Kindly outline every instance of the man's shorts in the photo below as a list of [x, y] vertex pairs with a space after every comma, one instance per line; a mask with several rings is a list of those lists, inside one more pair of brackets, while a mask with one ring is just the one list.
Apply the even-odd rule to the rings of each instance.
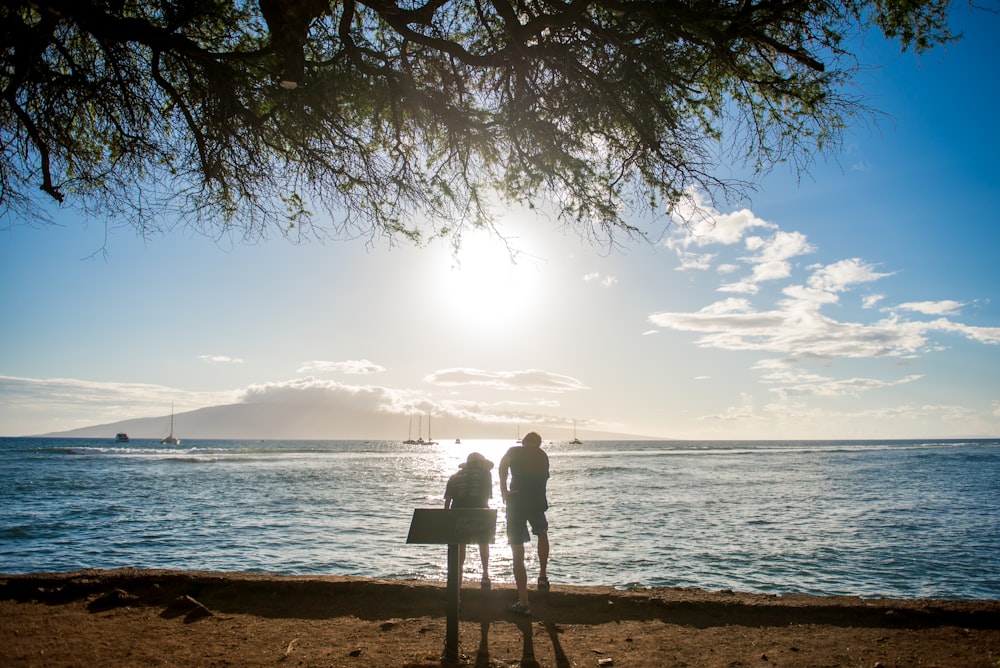
[[510, 545], [530, 543], [528, 528], [530, 523], [532, 533], [537, 536], [546, 532], [548, 527], [545, 511], [521, 512], [508, 506], [507, 513], [507, 534]]

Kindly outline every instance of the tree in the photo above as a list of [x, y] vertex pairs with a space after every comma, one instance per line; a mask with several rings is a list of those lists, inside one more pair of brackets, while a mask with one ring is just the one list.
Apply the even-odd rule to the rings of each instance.
[[850, 38], [874, 27], [906, 49], [923, 50], [952, 39], [947, 23], [948, 0], [258, 0], [4, 0], [0, 5], [2, 107], [0, 205], [7, 215], [41, 216], [51, 201], [133, 224], [144, 234], [181, 221], [210, 233], [234, 230], [252, 239], [278, 229], [285, 233], [316, 232], [312, 208], [333, 213], [336, 232], [418, 240], [491, 222], [490, 204], [496, 198], [528, 203], [547, 197], [566, 223], [611, 237], [640, 232], [626, 222], [626, 210], [636, 205], [669, 210], [691, 186], [721, 197], [746, 185], [716, 177], [719, 161], [744, 160], [760, 173], [785, 160], [800, 168], [815, 154], [835, 145], [845, 127], [870, 110], [847, 90], [858, 65], [844, 46]]

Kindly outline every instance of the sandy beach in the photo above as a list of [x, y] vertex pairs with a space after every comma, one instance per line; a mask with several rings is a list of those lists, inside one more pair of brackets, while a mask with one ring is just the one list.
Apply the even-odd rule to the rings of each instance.
[[[446, 589], [443, 583], [328, 577], [122, 569], [67, 573], [0, 576], [0, 666], [311, 666], [363, 668], [441, 666], [446, 632]], [[863, 599], [851, 597], [780, 596], [681, 589], [616, 590], [611, 588], [554, 586], [549, 594], [532, 593], [533, 617], [516, 619], [503, 609], [513, 597], [512, 587], [501, 585], [486, 593], [467, 582], [461, 597], [459, 664], [474, 666], [827, 666], [984, 666], [1000, 666], [1000, 601], [950, 601]]]

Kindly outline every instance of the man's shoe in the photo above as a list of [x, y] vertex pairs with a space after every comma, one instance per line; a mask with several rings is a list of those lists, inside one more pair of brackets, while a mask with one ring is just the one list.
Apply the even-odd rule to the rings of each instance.
[[525, 617], [531, 617], [531, 612], [530, 607], [522, 605], [519, 601], [507, 606], [506, 610], [511, 613], [518, 616]]

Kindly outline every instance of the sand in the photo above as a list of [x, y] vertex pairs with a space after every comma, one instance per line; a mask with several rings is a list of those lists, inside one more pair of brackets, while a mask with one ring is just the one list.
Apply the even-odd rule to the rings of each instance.
[[484, 593], [471, 581], [461, 592], [458, 662], [443, 661], [446, 632], [446, 589], [443, 583], [349, 578], [121, 569], [54, 574], [0, 575], [0, 666], [114, 667], [119, 666], [307, 666], [369, 668], [413, 668], [457, 664], [481, 667], [775, 666], [1000, 667], [1000, 601], [952, 601], [865, 599], [850, 597], [779, 596], [669, 588], [622, 591], [604, 587], [554, 586], [548, 594], [531, 593], [533, 617], [515, 618], [503, 609], [515, 597], [509, 584]]

